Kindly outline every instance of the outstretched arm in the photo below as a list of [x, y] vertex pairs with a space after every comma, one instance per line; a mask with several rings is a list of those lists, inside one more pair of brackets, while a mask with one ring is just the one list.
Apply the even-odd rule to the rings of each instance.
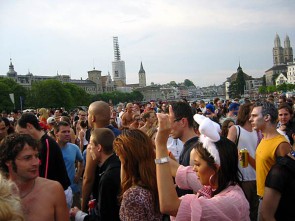
[[[178, 209], [180, 205], [180, 200], [177, 195], [173, 181], [172, 176], [170, 169], [169, 163], [156, 164], [157, 178], [157, 184], [158, 188], [159, 196], [160, 209], [162, 213], [171, 215], [176, 216]], [[168, 156], [167, 148], [166, 146], [168, 138], [170, 131], [170, 123], [167, 115], [160, 113], [157, 114], [159, 125], [159, 129], [155, 139], [156, 147], [156, 158], [159, 159]]]

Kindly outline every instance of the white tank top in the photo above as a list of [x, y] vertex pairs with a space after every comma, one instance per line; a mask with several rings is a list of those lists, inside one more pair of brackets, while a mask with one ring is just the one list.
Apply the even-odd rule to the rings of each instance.
[[[250, 156], [255, 159], [255, 154], [258, 143], [258, 136], [256, 130], [254, 130], [251, 132], [248, 131], [241, 127], [242, 126], [235, 125], [237, 132], [237, 137], [239, 132], [238, 126], [240, 129], [240, 135], [238, 145], [237, 145], [239, 150], [246, 148], [248, 151]], [[245, 182], [246, 181], [251, 181], [256, 180], [256, 172], [254, 168], [249, 164], [248, 163], [248, 167], [244, 168], [241, 167], [239, 161], [239, 168], [243, 176]]]

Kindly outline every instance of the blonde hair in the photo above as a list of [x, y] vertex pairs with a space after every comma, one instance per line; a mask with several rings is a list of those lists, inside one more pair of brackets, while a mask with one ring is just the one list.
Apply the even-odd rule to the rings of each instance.
[[18, 189], [14, 183], [8, 180], [0, 173], [0, 220], [3, 221], [24, 221], [24, 218], [22, 212], [21, 206], [20, 199], [18, 195]]
[[40, 117], [42, 117], [46, 119], [49, 117], [47, 109], [43, 108], [40, 108], [38, 112], [40, 115]]

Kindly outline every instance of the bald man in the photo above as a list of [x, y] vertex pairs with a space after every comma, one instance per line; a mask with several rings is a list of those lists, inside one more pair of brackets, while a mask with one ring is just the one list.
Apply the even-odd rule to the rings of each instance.
[[[89, 126], [93, 129], [100, 128], [108, 128], [113, 131], [114, 135], [117, 136], [121, 133], [117, 128], [113, 127], [110, 123], [110, 118], [111, 114], [109, 104], [103, 101], [97, 101], [90, 104], [88, 111], [88, 122]], [[90, 194], [93, 192], [94, 199], [97, 199], [97, 192], [92, 190], [95, 190], [94, 185], [97, 177], [96, 176], [97, 165], [100, 163], [92, 159], [91, 155], [87, 147], [86, 162], [86, 164], [83, 178], [82, 191], [82, 198], [81, 207], [82, 211], [87, 212], [87, 204], [89, 200]]]

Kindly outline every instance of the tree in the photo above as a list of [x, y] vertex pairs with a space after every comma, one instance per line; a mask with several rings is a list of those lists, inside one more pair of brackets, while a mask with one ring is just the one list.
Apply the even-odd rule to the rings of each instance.
[[260, 86], [258, 90], [260, 94], [266, 94], [267, 92], [267, 87], [265, 86]]
[[11, 110], [15, 107], [14, 106], [12, 102], [9, 97], [10, 90], [9, 86], [2, 82], [0, 82], [0, 109], [3, 110]]
[[245, 82], [244, 73], [241, 69], [237, 74], [236, 84], [237, 83], [236, 91], [237, 89], [236, 93], [239, 97], [240, 96], [244, 94]]
[[169, 85], [170, 83], [170, 87], [171, 86], [177, 87], [177, 83], [174, 81], [170, 81]]
[[236, 81], [234, 81], [230, 84], [229, 89], [229, 94], [230, 98], [233, 98], [238, 97], [238, 92], [237, 94], [238, 88], [237, 90], [238, 85]]
[[[28, 93], [26, 89], [22, 86], [17, 83], [12, 79], [8, 78], [2, 78], [1, 80], [0, 78], [1, 87], [0, 92], [1, 96], [1, 100], [5, 105], [1, 107], [1, 104], [0, 106], [1, 110], [10, 110], [14, 109], [14, 106], [11, 100], [10, 99], [9, 94], [13, 93], [14, 94], [15, 106], [16, 109], [21, 109], [20, 101], [20, 97], [22, 97], [22, 100], [25, 100]], [[2, 96], [3, 94], [3, 98]]]
[[267, 86], [267, 91], [268, 93], [272, 93], [277, 91], [277, 89], [275, 85], [269, 85], [271, 86]]
[[73, 99], [70, 94], [69, 90], [67, 90], [61, 82], [57, 80], [45, 80], [43, 81], [39, 81], [32, 84], [32, 87], [30, 93], [29, 99], [29, 103], [31, 106], [38, 107], [64, 107], [67, 109], [73, 107]]
[[272, 75], [272, 82], [274, 86], [276, 83], [276, 81], [275, 83], [276, 78], [280, 75], [277, 73], [276, 73]]
[[72, 107], [81, 106], [89, 106], [90, 102], [90, 98], [91, 98], [90, 94], [86, 93], [83, 89], [74, 84], [70, 83], [64, 83], [63, 85], [65, 89], [69, 92], [72, 98]]
[[193, 82], [191, 80], [187, 79], [185, 79], [184, 82], [184, 84], [186, 87], [195, 86]]

